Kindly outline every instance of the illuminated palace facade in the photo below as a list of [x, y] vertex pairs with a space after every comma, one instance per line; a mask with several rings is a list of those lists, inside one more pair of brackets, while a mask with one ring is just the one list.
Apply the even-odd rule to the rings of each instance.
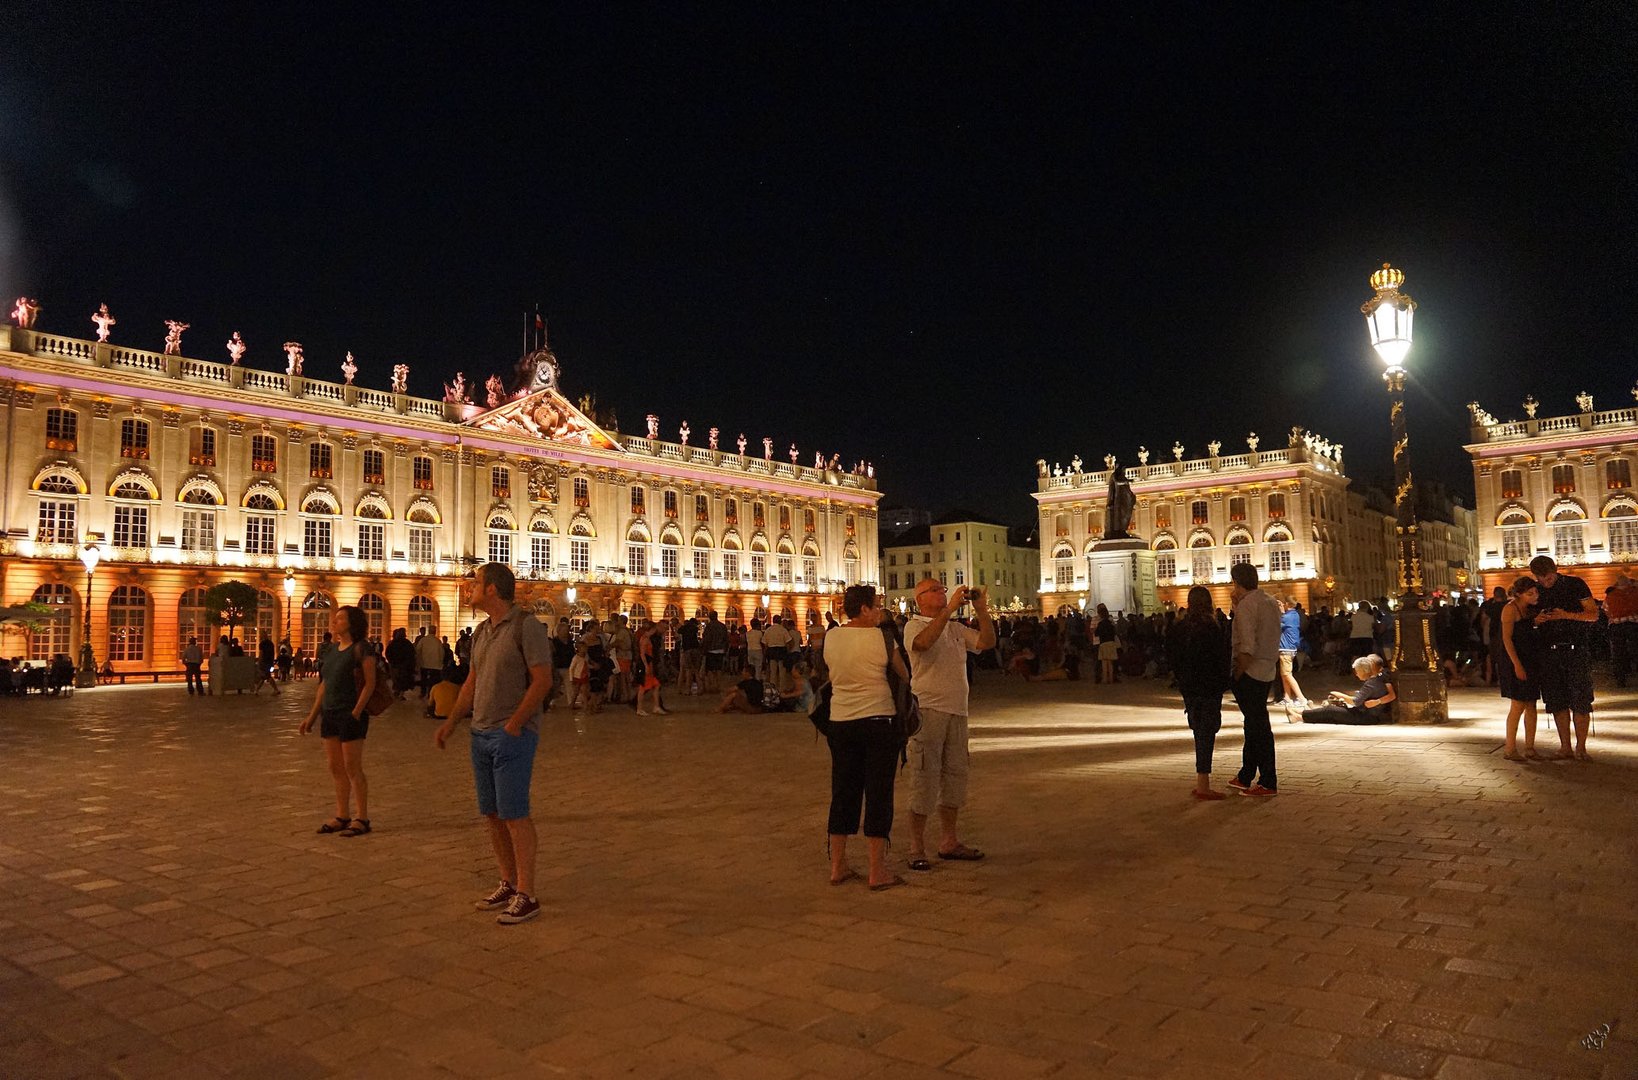
[[[6, 484], [0, 499], [0, 605], [50, 604], [64, 612], [26, 632], [11, 626], [0, 644], [7, 655], [78, 657], [88, 609], [93, 654], [119, 671], [175, 670], [188, 635], [210, 642], [219, 631], [205, 622], [203, 592], [217, 582], [243, 580], [262, 594], [254, 623], [239, 630], [248, 641], [289, 633], [296, 648], [314, 649], [335, 604], [361, 605], [376, 637], [427, 626], [448, 637], [474, 620], [460, 605], [460, 580], [478, 561], [508, 562], [519, 576], [519, 599], [540, 617], [673, 616], [708, 608], [733, 621], [767, 610], [797, 618], [837, 607], [844, 585], [877, 578], [876, 482], [872, 476], [604, 431], [558, 392], [556, 360], [545, 349], [520, 364], [516, 384], [494, 409], [303, 377], [294, 358], [288, 375], [4, 326], [0, 328], [0, 402], [5, 422]], [[101, 560], [88, 575], [79, 556], [94, 543]]]
[[1638, 561], [1638, 493], [1632, 482], [1638, 467], [1638, 407], [1596, 410], [1591, 394], [1580, 394], [1575, 414], [1536, 418], [1538, 404], [1533, 397], [1524, 402], [1525, 420], [1499, 421], [1476, 403], [1470, 404], [1471, 440], [1467, 448], [1473, 463], [1480, 552], [1479, 566], [1486, 590], [1511, 585], [1536, 554], [1551, 555], [1559, 565], [1586, 579], [1598, 597], [1621, 571], [1632, 573]]
[[[1254, 565], [1273, 593], [1292, 596], [1309, 609], [1396, 596], [1394, 516], [1390, 499], [1377, 493], [1352, 491], [1343, 467], [1341, 447], [1301, 429], [1292, 429], [1285, 448], [1263, 450], [1256, 435], [1248, 436], [1246, 452], [1224, 456], [1214, 442], [1205, 458], [1185, 458], [1182, 446], [1173, 447], [1173, 460], [1153, 463], [1146, 448], [1139, 453], [1140, 464], [1122, 469], [1136, 500], [1131, 533], [1145, 541], [1155, 556], [1156, 594], [1161, 605], [1183, 606], [1190, 586], [1207, 585], [1218, 607], [1229, 607], [1229, 566], [1243, 561]], [[1079, 606], [1088, 594], [1091, 553], [1102, 537], [1110, 471], [1084, 472], [1078, 458], [1068, 470], [1038, 462], [1037, 500], [1040, 514], [1040, 603], [1044, 614]], [[1477, 585], [1469, 573], [1478, 560], [1472, 511], [1457, 503], [1439, 508], [1444, 520], [1422, 521], [1428, 589], [1440, 595], [1455, 595]]]

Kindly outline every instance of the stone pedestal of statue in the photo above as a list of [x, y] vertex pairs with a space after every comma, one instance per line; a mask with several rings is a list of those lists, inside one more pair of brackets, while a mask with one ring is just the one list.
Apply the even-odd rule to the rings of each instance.
[[343, 385], [343, 399], [345, 404], [349, 406], [356, 406], [358, 397], [358, 389], [354, 384], [348, 383]]
[[1099, 541], [1088, 556], [1088, 610], [1094, 609], [1101, 602], [1113, 615], [1123, 612], [1134, 614], [1153, 612], [1160, 608], [1156, 588], [1155, 555], [1146, 542], [1137, 536]]
[[228, 370], [229, 380], [229, 385], [234, 389], [242, 388], [244, 384], [244, 368], [238, 365], [230, 365]]

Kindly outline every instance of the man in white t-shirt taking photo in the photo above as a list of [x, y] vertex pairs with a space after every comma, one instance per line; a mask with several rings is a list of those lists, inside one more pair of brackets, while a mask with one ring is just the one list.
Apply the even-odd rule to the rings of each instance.
[[[983, 590], [958, 585], [952, 594], [935, 578], [925, 577], [915, 586], [916, 613], [905, 626], [904, 637], [910, 645], [912, 688], [920, 702], [921, 728], [906, 747], [911, 775], [911, 835], [908, 867], [919, 872], [931, 870], [924, 839], [927, 822], [936, 807], [941, 826], [937, 855], [941, 860], [978, 861], [985, 853], [961, 842], [957, 829], [958, 813], [967, 801], [969, 754], [967, 653], [983, 653], [996, 645], [996, 632]], [[975, 629], [956, 621], [953, 616], [969, 599], [973, 603], [979, 628]]]

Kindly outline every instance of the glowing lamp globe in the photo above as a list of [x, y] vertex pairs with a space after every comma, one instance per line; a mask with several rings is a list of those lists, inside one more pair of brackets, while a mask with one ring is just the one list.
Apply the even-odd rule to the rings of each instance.
[[1398, 291], [1404, 280], [1404, 273], [1384, 263], [1382, 268], [1371, 275], [1370, 282], [1376, 294], [1362, 306], [1361, 311], [1365, 316], [1373, 347], [1384, 363], [1388, 372], [1402, 371], [1412, 343], [1412, 324], [1416, 304], [1410, 297]]
[[86, 570], [88, 576], [92, 574], [100, 561], [101, 555], [98, 545], [94, 542], [88, 541], [82, 548], [79, 555], [80, 559]]

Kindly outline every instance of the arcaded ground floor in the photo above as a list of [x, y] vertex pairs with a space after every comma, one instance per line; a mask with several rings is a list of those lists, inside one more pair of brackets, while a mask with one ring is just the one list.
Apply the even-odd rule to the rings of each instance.
[[[883, 893], [827, 885], [823, 833], [829, 762], [804, 719], [708, 715], [700, 698], [674, 698], [672, 717], [551, 715], [534, 775], [545, 916], [506, 928], [471, 907], [495, 877], [472, 807], [465, 751], [435, 752], [429, 722], [404, 705], [375, 723], [366, 747], [375, 834], [352, 839], [314, 835], [331, 804], [318, 741], [295, 734], [306, 696], [189, 699], [180, 686], [83, 691], [68, 699], [4, 700], [0, 713], [0, 1076], [355, 1077], [1033, 1077], [1634, 1077], [1638, 1071], [1638, 846], [1634, 840], [1638, 731], [1633, 695], [1606, 698], [1588, 763], [1517, 765], [1500, 759], [1499, 701], [1476, 689], [1457, 692], [1451, 723], [1435, 728], [1277, 727], [1283, 794], [1271, 801], [1192, 802], [1189, 739], [1176, 706], [1157, 685], [1019, 684], [985, 672], [975, 696], [972, 799], [963, 832], [989, 859], [908, 873], [902, 801], [892, 854], [910, 885]], [[1218, 765], [1239, 760], [1239, 718], [1228, 713]]]

